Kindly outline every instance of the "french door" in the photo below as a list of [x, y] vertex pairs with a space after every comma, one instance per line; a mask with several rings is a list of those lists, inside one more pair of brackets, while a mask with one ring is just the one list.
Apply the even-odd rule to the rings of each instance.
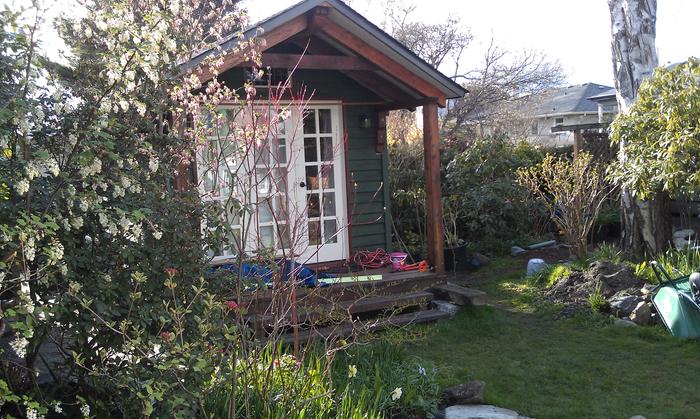
[[[277, 257], [292, 257], [302, 263], [315, 263], [346, 259], [349, 252], [347, 227], [343, 132], [341, 124], [341, 109], [340, 105], [312, 104], [302, 114], [294, 109], [285, 121], [280, 121], [259, 144], [243, 150], [227, 129], [211, 137], [209, 149], [199, 154], [200, 184], [205, 193], [205, 199], [216, 202], [222, 209], [230, 245], [213, 249], [210, 253], [215, 260], [227, 259], [244, 252], [251, 256], [262, 251], [273, 251]], [[220, 111], [225, 119], [247, 126], [248, 112], [240, 108], [223, 106]]]
[[348, 258], [348, 234], [346, 212], [347, 205], [345, 188], [344, 147], [341, 122], [341, 107], [337, 105], [313, 105], [308, 108], [302, 120], [302, 125], [295, 144], [299, 157], [295, 165], [296, 202], [303, 210], [300, 218], [306, 225], [301, 228], [300, 259], [315, 263]]

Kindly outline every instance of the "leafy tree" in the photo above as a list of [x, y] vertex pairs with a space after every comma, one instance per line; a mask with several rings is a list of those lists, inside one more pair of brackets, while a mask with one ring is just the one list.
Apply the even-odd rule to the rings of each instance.
[[642, 200], [654, 197], [660, 190], [674, 197], [696, 195], [700, 190], [700, 164], [698, 157], [700, 146], [700, 63], [695, 58], [689, 60], [670, 69], [658, 68], [652, 77], [644, 81], [638, 91], [636, 100], [631, 105], [628, 112], [619, 116], [613, 123], [611, 139], [616, 143], [625, 145], [624, 159], [618, 162], [613, 168], [611, 175], [621, 186], [631, 191]]
[[[619, 108], [621, 114], [626, 113], [635, 99], [639, 88], [644, 78], [649, 77], [658, 65], [658, 59], [655, 45], [657, 0], [608, 0], [611, 20], [613, 68]], [[620, 196], [622, 211], [622, 221], [623, 227], [622, 246], [625, 251], [639, 257], [658, 254], [668, 247], [671, 237], [671, 219], [668, 199], [667, 195], [659, 191], [648, 199], [641, 200], [634, 196], [634, 191], [622, 188]], [[627, 151], [625, 142], [619, 142], [619, 161], [625, 163]]]

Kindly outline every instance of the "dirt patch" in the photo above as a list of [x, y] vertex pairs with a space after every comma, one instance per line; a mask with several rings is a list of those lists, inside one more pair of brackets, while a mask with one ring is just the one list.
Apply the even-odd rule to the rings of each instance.
[[641, 290], [644, 285], [643, 281], [639, 280], [629, 266], [602, 261], [592, 262], [589, 268], [583, 271], [572, 271], [570, 275], [562, 278], [546, 292], [545, 298], [550, 302], [560, 304], [564, 306], [560, 316], [569, 316], [581, 311], [590, 309], [589, 297], [597, 292], [613, 305], [613, 309], [622, 312], [617, 314], [623, 316], [628, 315], [626, 307], [621, 306], [623, 299], [629, 306], [633, 302], [643, 299]]

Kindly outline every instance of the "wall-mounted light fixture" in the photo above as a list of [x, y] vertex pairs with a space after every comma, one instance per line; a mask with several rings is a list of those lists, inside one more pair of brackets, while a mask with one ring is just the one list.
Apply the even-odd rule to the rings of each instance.
[[372, 120], [367, 114], [363, 113], [359, 115], [359, 124], [362, 129], [368, 129], [372, 127]]

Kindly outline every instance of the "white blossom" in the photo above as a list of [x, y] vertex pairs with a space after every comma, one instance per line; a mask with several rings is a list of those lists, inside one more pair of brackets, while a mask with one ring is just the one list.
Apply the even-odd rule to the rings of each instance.
[[95, 26], [101, 31], [106, 31], [108, 27], [107, 23], [103, 20], [101, 19], [99, 19], [95, 21]]
[[36, 409], [28, 407], [27, 406], [26, 413], [26, 418], [29, 419], [43, 419], [44, 415], [39, 413]]
[[390, 395], [392, 400], [396, 401], [397, 400], [401, 398], [402, 394], [402, 388], [398, 387], [392, 391]]
[[84, 198], [80, 198], [78, 201], [78, 207], [79, 207], [81, 211], [86, 212], [89, 210], [89, 202]]
[[84, 224], [83, 218], [80, 216], [76, 216], [78, 217], [74, 217], [71, 221], [71, 225], [76, 229], [79, 229], [83, 227], [83, 222]]
[[113, 196], [115, 198], [124, 197], [125, 195], [125, 191], [122, 187], [118, 185], [114, 185]]
[[59, 165], [55, 159], [52, 158], [45, 161], [44, 162], [44, 167], [46, 171], [47, 172], [54, 176], [58, 175], [60, 171]]
[[80, 409], [81, 412], [84, 418], [89, 418], [90, 416], [90, 406], [87, 404], [83, 404]]
[[34, 162], [30, 162], [26, 167], [25, 169], [26, 173], [27, 176], [30, 181], [37, 177], [41, 176], [41, 170], [39, 166]]
[[151, 172], [154, 173], [158, 170], [159, 164], [158, 160], [156, 158], [152, 158], [150, 159], [149, 160], [148, 167]]
[[61, 242], [55, 241], [54, 241], [52, 245], [48, 250], [48, 255], [51, 260], [55, 262], [56, 262], [62, 259], [64, 255], [64, 247]]
[[26, 246], [25, 244], [24, 249], [24, 256], [28, 261], [32, 261], [35, 259], [36, 251], [35, 247], [31, 246]]
[[109, 224], [109, 220], [106, 214], [102, 212], [101, 211], [98, 215], [98, 220], [101, 226], [105, 228], [107, 228]]
[[26, 179], [22, 179], [20, 180], [14, 184], [14, 188], [17, 193], [21, 196], [22, 196], [28, 192], [30, 184], [28, 180]]
[[156, 230], [153, 234], [153, 236], [156, 240], [160, 240], [162, 237], [163, 233], [160, 231]]
[[21, 336], [14, 339], [10, 344], [10, 346], [19, 358], [24, 358], [26, 354], [26, 348], [29, 343], [27, 339], [23, 336]]
[[133, 240], [131, 241], [140, 241], [142, 237], [143, 233], [142, 227], [140, 223], [138, 224], [134, 224], [131, 229], [132, 234], [133, 236]]

